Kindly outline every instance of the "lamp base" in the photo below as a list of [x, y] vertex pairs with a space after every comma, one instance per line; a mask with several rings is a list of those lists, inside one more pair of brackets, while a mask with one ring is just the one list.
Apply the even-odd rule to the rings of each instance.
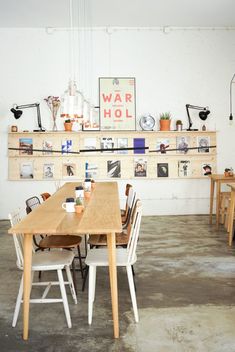
[[33, 132], [46, 132], [46, 130], [44, 129], [34, 129]]
[[193, 129], [189, 128], [189, 129], [186, 130], [188, 131], [198, 131], [198, 129]]

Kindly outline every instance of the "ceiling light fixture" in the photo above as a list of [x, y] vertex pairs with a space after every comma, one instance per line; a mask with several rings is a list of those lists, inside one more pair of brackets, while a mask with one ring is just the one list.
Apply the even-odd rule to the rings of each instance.
[[232, 103], [232, 84], [235, 83], [235, 72], [234, 75], [232, 77], [230, 84], [230, 111], [229, 120], [231, 124], [233, 122], [233, 118]]

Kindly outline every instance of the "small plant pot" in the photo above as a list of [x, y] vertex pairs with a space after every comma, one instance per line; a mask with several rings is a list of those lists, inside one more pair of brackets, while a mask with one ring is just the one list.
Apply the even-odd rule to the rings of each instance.
[[91, 190], [93, 191], [95, 188], [95, 182], [91, 182]]
[[229, 177], [230, 175], [231, 174], [227, 171], [225, 171], [224, 174], [225, 177]]
[[85, 191], [84, 194], [84, 198], [87, 200], [89, 200], [91, 196], [91, 192], [89, 191]]
[[177, 132], [178, 131], [182, 131], [182, 124], [177, 124], [176, 127]]
[[164, 119], [160, 119], [160, 131], [169, 131], [170, 129], [171, 120]]
[[72, 123], [70, 122], [71, 123], [65, 122], [64, 125], [65, 131], [72, 131]]
[[78, 213], [82, 213], [84, 209], [84, 206], [82, 205], [75, 205], [75, 212]]

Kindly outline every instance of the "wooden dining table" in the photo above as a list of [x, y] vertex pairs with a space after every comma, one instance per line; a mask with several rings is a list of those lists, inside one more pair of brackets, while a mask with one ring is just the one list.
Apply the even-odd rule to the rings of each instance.
[[107, 234], [107, 244], [109, 256], [109, 270], [111, 294], [113, 321], [114, 337], [119, 338], [118, 297], [115, 234], [117, 232], [121, 232], [122, 228], [117, 182], [97, 182], [89, 200], [85, 202], [85, 208], [83, 214], [71, 213], [66, 212], [62, 207], [62, 203], [65, 202], [66, 198], [75, 196], [75, 187], [81, 184], [77, 182], [68, 182], [49, 198], [24, 218], [16, 225], [7, 230], [9, 234], [19, 233], [24, 234], [24, 269], [23, 280], [24, 284], [23, 303], [23, 339], [27, 341], [29, 333], [29, 304], [31, 285], [32, 244], [33, 235], [40, 234], [62, 235], [67, 234], [80, 235]]
[[232, 246], [232, 244], [234, 233], [234, 223], [235, 205], [235, 183], [229, 183], [227, 184], [231, 189], [231, 197], [229, 211], [228, 225], [229, 239], [229, 246]]
[[213, 174], [209, 176], [211, 180], [210, 191], [210, 218], [209, 220], [211, 225], [212, 223], [213, 207], [214, 199], [214, 195], [215, 185], [216, 187], [216, 224], [217, 230], [219, 227], [220, 207], [220, 198], [221, 188], [221, 184], [225, 184], [229, 182], [235, 182], [235, 175], [233, 176], [226, 176], [223, 174]]

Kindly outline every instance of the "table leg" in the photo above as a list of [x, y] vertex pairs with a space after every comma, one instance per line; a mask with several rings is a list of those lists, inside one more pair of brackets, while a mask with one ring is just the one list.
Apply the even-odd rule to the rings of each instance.
[[220, 196], [221, 186], [221, 182], [219, 181], [217, 182], [216, 197], [216, 226], [217, 230], [219, 228], [220, 212]]
[[229, 213], [229, 246], [233, 245], [232, 244], [233, 238], [233, 233], [234, 225], [233, 227], [234, 217], [235, 201], [235, 193], [233, 190], [231, 193], [231, 194], [230, 212]]
[[109, 267], [110, 283], [111, 291], [112, 309], [113, 315], [114, 333], [114, 337], [117, 338], [119, 337], [119, 328], [118, 307], [118, 298], [117, 281], [117, 277], [116, 256], [116, 246], [115, 233], [110, 233], [112, 234], [107, 235], [107, 241], [109, 260]]
[[212, 224], [213, 206], [214, 194], [214, 184], [215, 184], [214, 180], [211, 179], [210, 192], [210, 214], [209, 223]]
[[28, 234], [25, 234], [24, 237], [24, 277], [23, 275], [24, 281], [23, 303], [23, 339], [26, 340], [28, 339], [29, 319], [29, 305], [31, 286], [31, 276], [32, 254], [32, 235]]

